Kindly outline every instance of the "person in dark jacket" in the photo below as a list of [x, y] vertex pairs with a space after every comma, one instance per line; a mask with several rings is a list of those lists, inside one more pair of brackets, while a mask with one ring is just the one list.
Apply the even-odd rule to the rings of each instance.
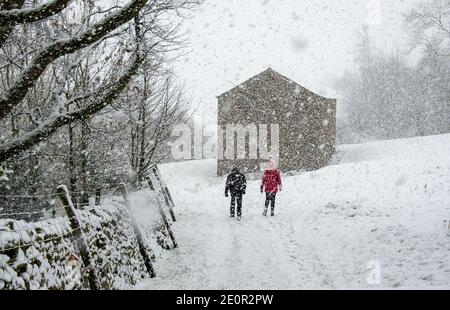
[[233, 217], [235, 216], [235, 206], [237, 203], [237, 219], [240, 220], [242, 213], [242, 195], [244, 195], [246, 190], [246, 179], [244, 173], [243, 175], [235, 165], [231, 171], [228, 175], [226, 180], [225, 189], [225, 196], [228, 197], [228, 191], [231, 195], [230, 212], [230, 216]]
[[281, 175], [279, 170], [277, 169], [275, 161], [271, 159], [268, 163], [267, 168], [265, 169], [260, 188], [261, 194], [264, 190], [266, 194], [265, 207], [263, 213], [264, 216], [267, 216], [267, 211], [270, 202], [271, 208], [271, 216], [274, 216], [275, 202], [275, 198], [279, 189], [281, 192], [282, 188]]

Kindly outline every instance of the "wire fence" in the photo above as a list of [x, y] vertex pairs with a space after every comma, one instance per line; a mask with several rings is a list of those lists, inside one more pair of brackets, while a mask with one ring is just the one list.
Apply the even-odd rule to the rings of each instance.
[[[130, 194], [125, 183], [121, 183], [100, 198], [98, 190], [91, 191], [69, 192], [65, 186], [59, 186], [53, 193], [40, 195], [20, 195], [0, 196], [0, 202], [7, 201], [9, 206], [18, 202], [21, 208], [15, 212], [10, 208], [6, 211], [0, 209], [0, 272], [4, 274], [0, 279], [0, 289], [36, 289], [41, 288], [64, 289], [100, 289], [123, 288], [124, 282], [133, 285], [143, 277], [154, 277], [156, 273], [153, 264], [155, 260], [155, 245], [168, 250], [178, 246], [172, 230], [172, 223], [175, 219], [173, 211], [173, 200], [168, 198], [168, 190], [156, 166], [137, 191]], [[143, 222], [134, 215], [135, 193], [145, 198], [138, 201], [140, 208], [156, 210]], [[74, 200], [73, 195], [86, 198]]]

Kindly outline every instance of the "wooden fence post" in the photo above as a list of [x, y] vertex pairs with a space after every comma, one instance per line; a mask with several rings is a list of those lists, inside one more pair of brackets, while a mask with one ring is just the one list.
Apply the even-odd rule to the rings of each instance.
[[64, 184], [57, 187], [57, 191], [60, 199], [64, 207], [66, 213], [69, 219], [70, 226], [72, 230], [73, 236], [76, 240], [82, 259], [83, 263], [89, 274], [88, 279], [89, 285], [91, 290], [98, 290], [99, 288], [96, 274], [93, 267], [89, 248], [83, 232], [81, 228], [79, 220], [77, 216], [76, 211], [67, 188]]
[[101, 201], [101, 187], [98, 187], [95, 192], [95, 204], [96, 206], [100, 205]]
[[85, 192], [84, 191], [81, 195], [81, 199], [79, 200], [80, 204], [80, 209], [86, 209], [89, 205], [89, 193]]
[[122, 182], [119, 186], [120, 186], [121, 192], [124, 199], [125, 205], [129, 213], [137, 240], [139, 248], [140, 253], [143, 257], [146, 268], [149, 273], [151, 278], [155, 277], [156, 275], [153, 265], [149, 256], [145, 248], [140, 229], [132, 212], [131, 203], [128, 198], [128, 192], [125, 183]]
[[164, 188], [164, 190], [167, 196], [169, 201], [173, 208], [175, 206], [174, 203], [172, 196], [165, 181], [164, 180], [157, 165], [154, 166], [155, 174], [156, 176], [163, 186]]
[[170, 226], [169, 222], [163, 210], [160, 202], [158, 198], [158, 194], [155, 190], [155, 188], [152, 181], [150, 177], [147, 177], [147, 181], [149, 186], [149, 188], [151, 191], [155, 191], [156, 195], [157, 195], [155, 201], [156, 199], [157, 206], [162, 219], [163, 219], [164, 225], [165, 225], [170, 237], [175, 249], [178, 246], [173, 233]]
[[168, 206], [171, 217], [173, 221], [177, 221], [176, 220], [175, 214], [173, 210], [174, 204], [172, 197], [169, 191], [167, 186], [162, 178], [162, 177], [156, 165], [152, 168], [152, 171], [156, 178], [159, 184], [163, 194], [165, 201], [166, 205]]

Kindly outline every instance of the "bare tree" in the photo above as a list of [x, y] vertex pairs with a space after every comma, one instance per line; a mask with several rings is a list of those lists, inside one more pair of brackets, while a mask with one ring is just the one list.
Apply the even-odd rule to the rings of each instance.
[[159, 75], [155, 71], [155, 75], [150, 77], [143, 74], [138, 84], [134, 85], [127, 94], [127, 99], [133, 98], [133, 102], [127, 111], [129, 119], [130, 142], [129, 153], [129, 158], [131, 166], [136, 175], [137, 182], [143, 181], [145, 176], [149, 171], [153, 164], [166, 157], [164, 145], [170, 140], [173, 125], [187, 120], [188, 116], [188, 111], [190, 106], [184, 95], [182, 87], [176, 85], [173, 80], [173, 76], [170, 72]]
[[409, 29], [411, 29], [413, 47], [419, 45], [423, 46], [437, 55], [449, 57], [450, 55], [450, 0], [429, 0], [425, 3], [419, 5], [417, 9], [411, 10], [406, 16], [406, 22]]
[[[81, 25], [67, 28], [61, 27], [63, 20], [56, 24], [54, 18], [59, 11], [62, 15], [69, 1], [55, 1], [34, 8], [22, 9], [2, 4], [1, 19], [14, 26], [6, 32], [8, 37], [2, 46], [2, 62], [0, 66], [2, 77], [2, 94], [0, 98], [0, 120], [4, 126], [12, 122], [11, 117], [24, 111], [35, 125], [13, 136], [3, 137], [0, 147], [0, 162], [7, 160], [20, 152], [31, 148], [46, 139], [61, 127], [94, 115], [112, 103], [126, 87], [138, 70], [141, 64], [174, 36], [174, 29], [165, 29], [159, 23], [158, 17], [165, 12], [189, 7], [193, 1], [147, 0], [131, 0], [122, 6], [103, 11], [90, 11], [81, 17]], [[92, 55], [103, 43], [104, 53], [100, 53], [98, 60], [104, 59], [106, 64], [104, 68], [96, 67], [101, 72], [102, 80], [98, 87], [78, 88], [71, 84], [71, 75], [79, 66], [81, 61]], [[31, 112], [23, 108], [29, 96], [36, 92], [36, 85], [48, 78], [52, 69], [58, 78], [50, 91], [46, 102], [38, 103], [36, 111]], [[30, 48], [24, 50], [21, 45], [16, 43], [15, 32], [19, 33], [18, 38], [30, 44]], [[26, 12], [34, 11], [40, 22], [34, 22]], [[112, 58], [105, 56], [118, 46]], [[36, 34], [43, 37], [32, 41]], [[55, 28], [59, 34], [59, 37], [55, 37]]]

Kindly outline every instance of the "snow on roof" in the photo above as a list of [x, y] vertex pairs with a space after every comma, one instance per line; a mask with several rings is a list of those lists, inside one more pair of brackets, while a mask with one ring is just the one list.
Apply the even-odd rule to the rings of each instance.
[[270, 74], [282, 79], [288, 82], [288, 83], [292, 83], [296, 85], [299, 88], [323, 98], [330, 99], [336, 99], [334, 98], [328, 98], [320, 95], [308, 89], [289, 78], [281, 74], [270, 67], [267, 68], [267, 69], [263, 71], [248, 79], [227, 91], [217, 96], [217, 98], [219, 98], [232, 92], [239, 88], [245, 88], [245, 85], [256, 79], [257, 79], [267, 74]]

